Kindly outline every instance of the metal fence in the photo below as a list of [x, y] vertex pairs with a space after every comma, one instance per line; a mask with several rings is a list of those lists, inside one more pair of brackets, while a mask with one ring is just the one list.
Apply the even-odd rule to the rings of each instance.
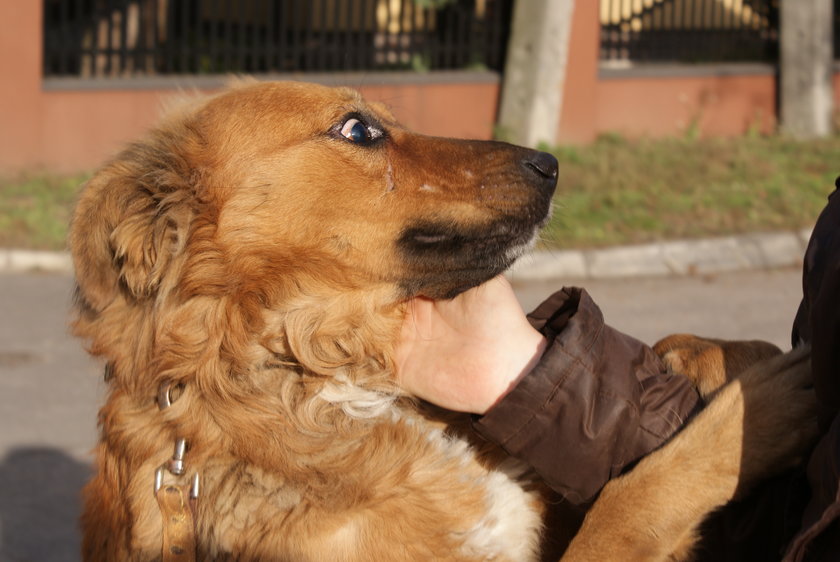
[[45, 76], [112, 77], [147, 75], [343, 71], [474, 69], [503, 69], [513, 0], [44, 0], [44, 48], [43, 71]]
[[601, 43], [600, 56], [602, 60], [629, 60], [641, 62], [710, 62], [743, 61], [769, 62], [778, 60], [779, 0], [601, 0]]

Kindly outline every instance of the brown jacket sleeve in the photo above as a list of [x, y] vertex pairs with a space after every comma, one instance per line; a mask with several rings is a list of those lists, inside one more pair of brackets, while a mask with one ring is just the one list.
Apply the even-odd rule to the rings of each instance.
[[591, 502], [608, 480], [667, 440], [702, 404], [697, 392], [685, 377], [670, 373], [648, 346], [604, 324], [602, 313], [584, 289], [564, 288], [539, 306], [528, 318], [548, 339], [549, 345], [540, 362], [503, 400], [473, 423], [479, 433], [502, 446], [508, 453], [529, 463], [549, 485], [575, 505]]

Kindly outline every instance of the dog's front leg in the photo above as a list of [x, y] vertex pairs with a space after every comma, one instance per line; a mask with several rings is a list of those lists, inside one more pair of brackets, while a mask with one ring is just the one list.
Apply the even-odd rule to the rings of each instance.
[[563, 561], [646, 561], [683, 560], [689, 558], [698, 526], [709, 513], [747, 490], [759, 480], [790, 466], [799, 460], [816, 436], [815, 397], [810, 385], [810, 363], [808, 350], [796, 350], [756, 365], [722, 388], [708, 406], [673, 440], [641, 461], [632, 471], [608, 483], [586, 518], [580, 531], [563, 557]]

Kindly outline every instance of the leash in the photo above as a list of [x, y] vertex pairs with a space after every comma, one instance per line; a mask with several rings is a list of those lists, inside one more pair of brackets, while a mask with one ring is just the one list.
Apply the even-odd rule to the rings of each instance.
[[[197, 471], [187, 483], [185, 458], [187, 447], [187, 441], [181, 437], [175, 441], [175, 450], [172, 458], [155, 471], [154, 493], [161, 511], [163, 527], [162, 540], [162, 562], [196, 562], [196, 552], [195, 510], [198, 497], [200, 477]], [[178, 398], [183, 391], [183, 384], [175, 385], [165, 382], [160, 385], [157, 400], [161, 412], [171, 406]]]

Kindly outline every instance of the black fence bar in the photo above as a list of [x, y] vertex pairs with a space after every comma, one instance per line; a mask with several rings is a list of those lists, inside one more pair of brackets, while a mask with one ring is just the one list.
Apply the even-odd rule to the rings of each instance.
[[[162, 57], [160, 61], [162, 73], [176, 73], [175, 61], [177, 50], [177, 46], [172, 40], [172, 35], [170, 29], [171, 25], [164, 26], [162, 46]], [[171, 2], [166, 2], [166, 0], [159, 0], [165, 3], [165, 20], [168, 22], [176, 20], [176, 5]]]
[[[105, 73], [110, 73], [114, 65], [114, 61], [117, 49], [115, 48], [114, 39], [115, 19], [117, 10], [111, 9], [107, 4], [103, 4], [96, 2], [97, 7], [102, 11], [100, 29], [96, 35], [105, 37], [99, 40], [100, 46], [100, 59], [97, 64]], [[121, 7], [117, 5], [117, 9]]]
[[127, 9], [122, 10], [116, 14], [117, 19], [116, 23], [118, 27], [116, 32], [118, 44], [116, 48], [118, 52], [116, 59], [117, 63], [120, 68], [124, 68], [126, 64], [129, 55], [128, 50], [128, 46], [130, 38], [128, 35], [128, 19], [130, 14], [128, 6]]
[[278, 16], [276, 12], [276, 8], [272, 3], [267, 6], [265, 26], [261, 28], [261, 32], [260, 39], [255, 47], [260, 54], [258, 65], [268, 68], [276, 67], [276, 62], [273, 58], [273, 51], [272, 46], [277, 43], [276, 36], [276, 20]]
[[229, 69], [235, 72], [239, 70], [233, 63], [233, 53], [235, 48], [234, 43], [235, 39], [233, 25], [233, 8], [231, 0], [221, 0], [221, 5], [219, 13], [214, 15], [218, 18], [220, 37], [217, 38], [221, 47], [222, 45], [219, 67], [223, 69]]
[[239, 2], [239, 12], [238, 17], [239, 23], [236, 35], [238, 49], [237, 50], [237, 59], [236, 68], [243, 68], [251, 66], [255, 66], [250, 56], [250, 50], [247, 39], [254, 34], [250, 27], [251, 21], [255, 21], [257, 17], [256, 13], [248, 9], [250, 6], [245, 2]]
[[330, 47], [331, 47], [328, 37], [327, 8], [328, 9], [326, 0], [320, 0], [320, 5], [317, 14], [315, 14], [316, 25], [319, 31], [316, 35], [318, 48], [314, 50], [315, 56], [313, 62], [316, 67], [325, 67], [328, 63], [327, 61], [331, 59]]
[[44, 43], [43, 70], [45, 76], [76, 76], [84, 78], [118, 77], [142, 75], [291, 72], [462, 69], [479, 65], [488, 69], [502, 70], [513, 0], [44, 0]]

